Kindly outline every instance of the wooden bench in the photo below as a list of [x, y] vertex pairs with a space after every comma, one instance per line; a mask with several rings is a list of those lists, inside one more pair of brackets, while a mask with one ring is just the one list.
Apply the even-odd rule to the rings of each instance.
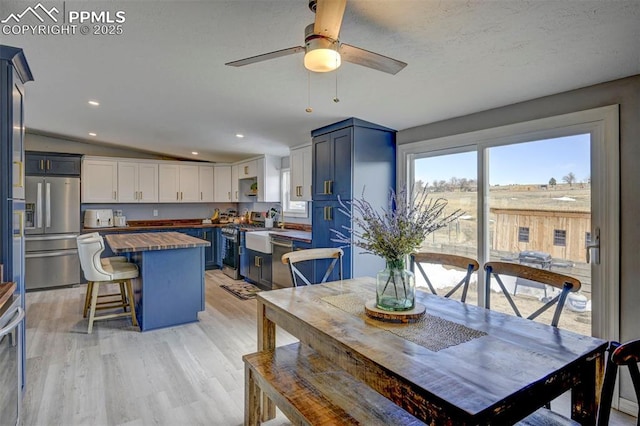
[[[422, 422], [347, 373], [329, 362], [306, 345], [295, 343], [268, 351], [254, 353], [243, 356], [245, 367], [245, 425], [260, 425], [260, 390], [288, 417], [294, 425], [424, 425]], [[255, 407], [252, 413], [251, 407]]]

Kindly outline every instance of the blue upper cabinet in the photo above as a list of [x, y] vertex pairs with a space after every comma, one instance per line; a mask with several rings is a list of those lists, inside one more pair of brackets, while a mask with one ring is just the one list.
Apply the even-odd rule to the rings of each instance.
[[[396, 163], [395, 130], [354, 118], [352, 118], [312, 131], [313, 145], [312, 155], [313, 169], [313, 212], [312, 217], [313, 247], [334, 247], [338, 245], [330, 240], [333, 236], [330, 230], [350, 225], [345, 215], [339, 212], [338, 198], [348, 201], [354, 198], [365, 198], [375, 209], [386, 206], [390, 188], [395, 189], [396, 175]], [[345, 252], [344, 267], [344, 278], [372, 275], [384, 267], [384, 262], [370, 255], [359, 256], [360, 249], [351, 250], [347, 248]]]
[[350, 126], [330, 133], [321, 135], [313, 139], [313, 181], [312, 185], [313, 189], [313, 200], [330, 200], [335, 199], [339, 196], [344, 199], [350, 199], [352, 195], [351, 192], [351, 162], [352, 140], [353, 129]]

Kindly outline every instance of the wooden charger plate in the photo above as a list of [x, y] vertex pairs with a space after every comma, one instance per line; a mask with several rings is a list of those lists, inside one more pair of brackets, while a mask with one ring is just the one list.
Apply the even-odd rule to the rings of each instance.
[[380, 309], [376, 306], [376, 300], [371, 300], [365, 303], [365, 312], [367, 316], [374, 319], [388, 322], [403, 323], [413, 323], [419, 321], [424, 315], [426, 311], [426, 306], [416, 302], [413, 309], [404, 311], [388, 311]]

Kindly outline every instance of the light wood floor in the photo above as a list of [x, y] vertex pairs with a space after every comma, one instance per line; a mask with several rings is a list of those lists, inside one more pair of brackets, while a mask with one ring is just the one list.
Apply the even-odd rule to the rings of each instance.
[[[199, 323], [141, 333], [125, 319], [95, 322], [93, 335], [86, 335], [87, 322], [82, 316], [85, 286], [27, 293], [27, 388], [23, 404], [23, 425], [63, 425], [67, 426], [82, 425], [225, 425], [234, 426], [243, 424], [244, 372], [241, 356], [256, 350], [256, 304], [254, 300], [243, 301], [221, 289], [219, 285], [229, 279], [218, 271], [208, 271], [206, 282], [206, 311], [199, 314]], [[628, 416], [616, 415], [614, 425], [635, 424], [635, 420]], [[289, 334], [279, 333], [277, 342], [284, 344], [295, 341]], [[280, 413], [269, 425], [273, 426], [289, 424]]]

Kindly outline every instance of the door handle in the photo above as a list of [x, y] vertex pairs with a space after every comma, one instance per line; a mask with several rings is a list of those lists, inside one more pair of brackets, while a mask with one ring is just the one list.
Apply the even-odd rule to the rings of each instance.
[[36, 210], [36, 228], [40, 228], [43, 226], [42, 223], [43, 218], [42, 205], [42, 183], [38, 183], [37, 186]]
[[176, 192], [176, 200], [179, 200], [179, 192]]
[[[0, 339], [11, 332], [22, 320], [24, 317], [24, 310], [20, 307], [16, 307], [14, 314], [13, 312], [14, 317], [11, 322], [7, 324], [4, 328], [0, 329]], [[12, 340], [15, 342], [15, 339]]]
[[247, 175], [249, 174], [249, 170], [248, 172], [249, 167], [248, 166], [244, 166], [244, 174]]
[[231, 193], [229, 190], [228, 195], [228, 199], [231, 200]]
[[[591, 238], [593, 242], [588, 244], [585, 246], [586, 250], [586, 263], [600, 264], [600, 229], [596, 227], [594, 234], [594, 238]], [[594, 249], [593, 256], [591, 252]]]
[[201, 192], [200, 195], [200, 199], [203, 200], [203, 192]]
[[44, 160], [40, 160], [40, 165], [39, 169], [42, 170], [44, 170]]
[[113, 191], [113, 199], [116, 200], [117, 198], [117, 192], [115, 191]]
[[180, 192], [180, 200], [183, 200], [183, 192]]
[[46, 182], [45, 193], [45, 211], [46, 209], [45, 218], [45, 227], [47, 228], [51, 226], [51, 204], [50, 187], [50, 183]]
[[50, 160], [46, 160], [47, 168], [47, 170], [50, 170], [51, 168], [51, 166], [50, 168], [51, 164]]
[[235, 191], [235, 199], [238, 200], [238, 191]]
[[324, 220], [327, 221], [331, 221], [332, 219], [332, 207], [328, 206], [325, 206], [324, 209]]

